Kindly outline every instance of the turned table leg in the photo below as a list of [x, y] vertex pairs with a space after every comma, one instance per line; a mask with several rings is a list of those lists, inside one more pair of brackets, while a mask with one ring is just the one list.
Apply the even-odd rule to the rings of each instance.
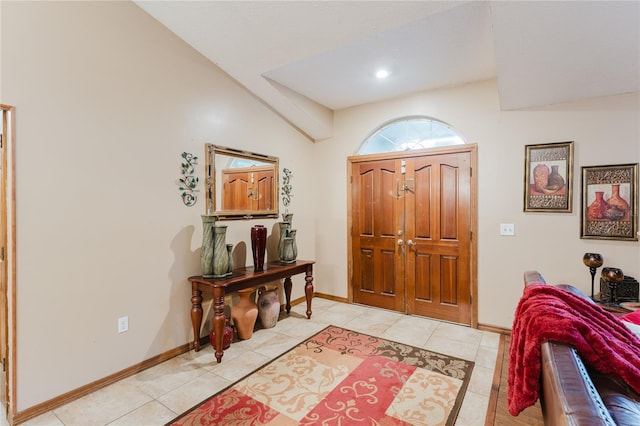
[[202, 304], [202, 292], [198, 288], [198, 283], [192, 283], [192, 296], [191, 300], [192, 304], [191, 315], [192, 324], [194, 336], [194, 341], [193, 345], [196, 352], [200, 350], [200, 332], [203, 313]]
[[289, 314], [291, 310], [291, 303], [290, 305], [292, 286], [292, 282], [291, 277], [286, 277], [284, 281], [284, 287], [286, 299], [286, 312]]
[[213, 329], [215, 333], [215, 342], [210, 342], [215, 349], [215, 356], [218, 363], [221, 362], [223, 354], [223, 344], [224, 330], [226, 322], [226, 317], [224, 311], [225, 290], [221, 287], [216, 287], [214, 290], [214, 294], [213, 298], [214, 302], [214, 315], [212, 321]]
[[313, 293], [314, 293], [313, 278], [313, 269], [312, 265], [308, 265], [307, 268], [305, 278], [306, 283], [305, 286], [305, 292], [307, 308], [306, 314], [308, 319], [310, 319], [312, 314], [312, 309], [311, 309]]

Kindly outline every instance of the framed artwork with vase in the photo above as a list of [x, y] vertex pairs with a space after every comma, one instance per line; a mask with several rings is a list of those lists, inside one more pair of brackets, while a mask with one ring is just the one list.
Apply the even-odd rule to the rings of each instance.
[[572, 213], [573, 154], [573, 141], [564, 142], [529, 145], [525, 145], [525, 173], [524, 212], [549, 212]]
[[601, 239], [638, 241], [638, 234], [638, 163], [629, 164], [598, 166], [586, 166], [582, 168], [581, 238], [588, 239]]

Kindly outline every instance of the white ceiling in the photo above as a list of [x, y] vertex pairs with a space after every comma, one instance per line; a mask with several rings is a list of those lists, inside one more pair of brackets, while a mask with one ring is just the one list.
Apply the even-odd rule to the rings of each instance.
[[[596, 97], [640, 91], [640, 1], [272, 1], [139, 1], [135, 3], [239, 82], [313, 140], [320, 140], [331, 136], [333, 111], [422, 90], [454, 86], [497, 77], [501, 108], [505, 110], [531, 108]], [[385, 80], [377, 80], [373, 75], [379, 67], [386, 67], [392, 74]]]

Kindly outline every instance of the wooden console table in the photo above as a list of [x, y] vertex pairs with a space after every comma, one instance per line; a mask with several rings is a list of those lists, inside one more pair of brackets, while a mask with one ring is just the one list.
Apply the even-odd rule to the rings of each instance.
[[307, 309], [306, 314], [308, 319], [312, 315], [311, 307], [313, 292], [313, 267], [314, 261], [299, 260], [291, 264], [282, 264], [277, 261], [264, 264], [264, 271], [255, 272], [252, 267], [236, 268], [230, 277], [223, 279], [204, 278], [200, 276], [194, 276], [187, 278], [192, 286], [192, 301], [191, 317], [194, 334], [194, 347], [196, 351], [200, 351], [200, 333], [203, 313], [202, 304], [202, 292], [213, 293], [214, 315], [212, 322], [212, 326], [215, 333], [215, 342], [211, 342], [215, 350], [215, 355], [218, 363], [220, 363], [223, 355], [223, 335], [226, 319], [224, 311], [225, 301], [225, 294], [248, 288], [253, 287], [284, 278], [284, 287], [286, 298], [286, 310], [289, 314], [291, 309], [290, 301], [292, 285], [291, 277], [298, 274], [305, 273], [305, 292]]

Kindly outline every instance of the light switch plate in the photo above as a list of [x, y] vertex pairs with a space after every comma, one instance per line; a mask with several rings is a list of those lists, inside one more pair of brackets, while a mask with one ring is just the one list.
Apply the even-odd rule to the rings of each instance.
[[503, 223], [505, 224], [500, 224], [500, 235], [503, 236], [514, 236], [515, 234], [515, 229], [514, 224]]
[[118, 333], [122, 333], [128, 331], [128, 316], [123, 317], [119, 318], [118, 319]]

